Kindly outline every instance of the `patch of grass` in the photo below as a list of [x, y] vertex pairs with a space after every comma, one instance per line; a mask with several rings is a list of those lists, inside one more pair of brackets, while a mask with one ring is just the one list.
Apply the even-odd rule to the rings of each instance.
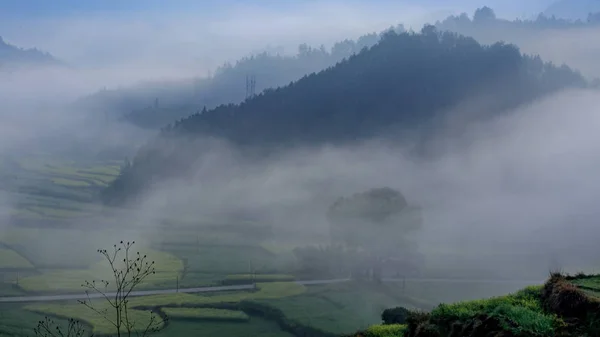
[[4, 268], [25, 269], [33, 269], [34, 267], [29, 261], [22, 256], [18, 254], [18, 253], [11, 249], [5, 248], [0, 248], [0, 269]]
[[[44, 319], [44, 315], [24, 310], [21, 307], [14, 304], [2, 304], [0, 307], [0, 336], [23, 337], [33, 337], [33, 330], [39, 321]], [[57, 325], [63, 328], [67, 326], [66, 320], [57, 319], [53, 319]], [[84, 329], [89, 332], [91, 328], [89, 326]]]
[[582, 288], [594, 291], [600, 291], [600, 276], [596, 276], [592, 277], [583, 277], [579, 279], [575, 279], [571, 281], [574, 284]]
[[532, 286], [510, 295], [486, 299], [470, 301], [460, 302], [452, 304], [441, 304], [431, 312], [432, 319], [441, 321], [464, 320], [468, 319], [479, 313], [489, 313], [501, 306], [517, 306], [535, 312], [542, 313], [541, 294], [541, 286]]
[[368, 328], [364, 333], [364, 337], [403, 337], [407, 328], [406, 325], [394, 324], [389, 325], [375, 325]]
[[220, 303], [235, 303], [247, 300], [273, 299], [293, 296], [301, 294], [307, 289], [303, 286], [295, 283], [286, 282], [280, 283], [275, 282], [271, 283], [257, 283], [258, 291], [254, 292], [238, 292], [219, 295], [206, 296], [191, 294], [187, 294], [181, 293], [140, 297], [131, 299], [131, 305], [144, 307], [159, 306], [159, 307], [166, 306], [201, 305]]
[[82, 180], [78, 180], [61, 178], [55, 178], [51, 181], [55, 184], [64, 186], [69, 187], [87, 187], [91, 186], [91, 184], [87, 182]]
[[151, 336], [159, 337], [190, 336], [206, 336], [247, 337], [251, 336], [270, 337], [294, 337], [292, 334], [282, 331], [277, 323], [266, 320], [259, 317], [253, 317], [246, 323], [231, 324], [230, 322], [202, 322], [180, 321], [172, 322], [163, 330]]
[[171, 319], [186, 319], [209, 320], [244, 322], [248, 321], [250, 318], [247, 314], [241, 311], [209, 308], [175, 308], [165, 307], [161, 309]]
[[505, 330], [515, 336], [555, 336], [557, 327], [562, 324], [556, 315], [546, 313], [543, 309], [542, 299], [542, 286], [529, 287], [510, 295], [486, 299], [450, 304], [441, 304], [428, 314], [423, 323], [409, 323], [413, 320], [410, 315], [408, 321], [412, 333], [420, 329], [434, 329], [443, 334], [451, 333], [455, 334], [458, 327], [463, 330], [462, 335], [471, 336], [475, 329], [487, 329], [476, 333], [493, 333]]

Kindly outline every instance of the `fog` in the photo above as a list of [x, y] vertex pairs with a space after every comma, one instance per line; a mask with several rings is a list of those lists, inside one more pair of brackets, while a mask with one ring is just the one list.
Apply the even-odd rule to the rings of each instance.
[[[80, 221], [82, 226], [37, 247], [41, 254], [65, 254], [65, 249], [82, 249], [108, 246], [125, 236], [133, 239], [160, 227], [166, 213], [208, 219], [246, 216], [273, 227], [279, 238], [289, 237], [298, 245], [327, 242], [326, 208], [338, 197], [386, 185], [400, 190], [412, 204], [424, 207], [424, 225], [414, 237], [431, 268], [439, 268], [438, 275], [452, 277], [455, 270], [516, 279], [544, 279], [552, 256], [559, 255], [561, 265], [589, 268], [599, 253], [594, 241], [600, 230], [595, 226], [600, 185], [596, 172], [600, 160], [595, 155], [600, 149], [595, 132], [600, 126], [600, 95], [593, 91], [567, 91], [511, 112], [508, 116], [469, 126], [464, 134], [443, 133], [431, 143], [435, 150], [430, 157], [415, 156], [410, 150], [412, 143], [394, 144], [379, 139], [352, 146], [331, 146], [297, 149], [255, 162], [221, 140], [199, 141], [205, 154], [193, 169], [193, 176], [160, 182], [144, 195], [140, 204], [128, 214], [109, 221], [121, 225], [119, 232], [97, 219]], [[220, 64], [272, 46], [294, 51], [298, 43], [325, 44], [386, 28], [399, 22], [416, 28], [450, 14], [448, 9], [411, 6], [385, 7], [323, 3], [307, 5], [290, 13], [253, 7], [235, 7], [219, 16], [172, 14], [94, 15], [90, 17], [51, 18], [29, 23], [0, 22], [0, 30], [8, 41], [25, 47], [36, 46], [71, 64], [67, 67], [21, 69], [0, 77], [0, 119], [0, 153], [33, 153], [41, 148], [59, 151], [74, 144], [80, 146], [72, 153], [123, 147], [118, 159], [135, 154], [135, 148], [155, 134], [119, 122], [102, 123], [102, 116], [92, 120], [69, 104], [75, 99], [104, 87], [128, 86], [144, 80], [184, 78], [203, 75]], [[592, 41], [596, 30], [587, 29], [545, 33], [515, 40], [526, 52], [540, 53], [544, 59], [568, 62], [589, 76], [600, 76], [600, 71], [592, 60], [598, 51], [584, 41]], [[93, 228], [103, 233], [66, 248], [63, 241], [79, 238]], [[0, 215], [5, 213], [3, 207], [14, 204], [10, 194], [0, 196]]]
[[425, 254], [442, 259], [448, 270], [455, 268], [477, 270], [483, 274], [493, 271], [514, 279], [544, 279], [550, 267], [550, 261], [560, 254], [559, 261], [562, 265], [584, 267], [600, 254], [594, 241], [600, 231], [596, 225], [598, 214], [596, 201], [600, 194], [600, 181], [596, 176], [596, 169], [600, 163], [595, 153], [600, 150], [595, 130], [600, 126], [600, 94], [594, 91], [566, 91], [488, 122], [471, 125], [466, 133], [457, 137], [437, 139], [435, 155], [430, 157], [413, 156], [407, 147], [378, 141], [367, 142], [359, 146], [310, 148], [289, 152], [265, 161], [251, 161], [223, 143], [212, 143], [194, 171], [195, 179], [172, 180], [155, 187], [152, 192], [147, 193], [141, 206], [143, 215], [172, 213], [209, 217], [244, 212], [273, 225], [276, 229], [294, 238], [305, 237], [308, 244], [310, 235], [327, 235], [328, 225], [324, 217], [328, 206], [337, 198], [376, 187], [387, 186], [400, 190], [412, 204], [423, 206], [425, 222], [416, 238]]

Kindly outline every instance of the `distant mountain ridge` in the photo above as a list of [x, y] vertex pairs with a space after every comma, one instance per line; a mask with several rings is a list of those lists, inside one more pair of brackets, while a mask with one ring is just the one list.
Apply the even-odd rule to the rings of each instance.
[[214, 138], [225, 140], [243, 150], [269, 152], [299, 146], [334, 144], [346, 144], [385, 137], [393, 141], [401, 139], [412, 132], [421, 130], [424, 136], [433, 131], [429, 126], [449, 116], [456, 119], [456, 107], [467, 100], [484, 97], [469, 119], [474, 120], [493, 116], [562, 89], [588, 86], [582, 76], [565, 66], [559, 67], [545, 63], [540, 58], [522, 55], [516, 46], [499, 43], [489, 46], [481, 45], [472, 38], [448, 32], [439, 32], [432, 26], [426, 26], [420, 34], [387, 32], [380, 42], [322, 71], [308, 75], [284, 87], [268, 90], [240, 104], [228, 104], [204, 110], [163, 129], [160, 136], [145, 145], [122, 171], [121, 175], [104, 193], [106, 203], [121, 204], [155, 183], [174, 177], [185, 177], [210, 147], [210, 142], [200, 140]]
[[574, 20], [580, 19], [581, 20], [585, 20], [590, 13], [600, 12], [600, 0], [559, 0], [550, 5], [544, 12], [545, 15], [550, 17], [554, 16], [558, 18], [562, 18]]
[[[337, 42], [331, 48], [319, 47], [312, 47], [306, 44], [299, 45], [296, 55], [282, 55], [265, 52], [245, 57], [232, 64], [227, 62], [208, 78], [192, 78], [169, 82], [158, 82], [117, 90], [102, 90], [80, 100], [78, 104], [98, 115], [108, 113], [110, 118], [123, 120], [138, 126], [151, 129], [158, 129], [179, 119], [187, 117], [199, 111], [204, 107], [211, 109], [223, 104], [240, 103], [249, 95], [261, 93], [263, 90], [283, 86], [305, 75], [331, 66], [345, 58], [377, 43], [384, 32], [366, 34], [355, 40], [348, 39]], [[255, 77], [255, 90], [248, 92], [246, 86], [246, 77]], [[401, 24], [387, 29], [399, 32], [406, 31]]]
[[58, 64], [61, 62], [48, 53], [39, 50], [35, 48], [26, 49], [15, 46], [4, 41], [4, 40], [0, 35], [0, 67], [8, 65], [30, 65], [34, 64], [43, 65]]

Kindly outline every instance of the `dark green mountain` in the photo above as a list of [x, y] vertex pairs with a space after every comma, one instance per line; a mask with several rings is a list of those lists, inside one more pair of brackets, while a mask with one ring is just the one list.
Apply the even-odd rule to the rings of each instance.
[[479, 45], [474, 39], [447, 32], [438, 32], [433, 26], [426, 26], [420, 34], [390, 32], [384, 35], [379, 43], [323, 71], [309, 75], [284, 87], [270, 90], [240, 104], [223, 105], [191, 116], [163, 129], [161, 135], [141, 149], [131, 164], [125, 167], [120, 177], [106, 191], [104, 196], [107, 203], [123, 203], [148, 187], [151, 181], [158, 182], [173, 176], [184, 176], [195, 161], [202, 156], [210, 142], [194, 140], [210, 138], [224, 139], [244, 151], [256, 150], [266, 152], [298, 146], [351, 143], [381, 137], [402, 138], [409, 130], [426, 138], [429, 128], [448, 116], [446, 111], [454, 111], [463, 102], [484, 97], [478, 104], [479, 112], [470, 119], [492, 116], [561, 89], [586, 85], [585, 79], [565, 66], [559, 67], [543, 63], [539, 57], [523, 56], [515, 46], [498, 43], [490, 46]]

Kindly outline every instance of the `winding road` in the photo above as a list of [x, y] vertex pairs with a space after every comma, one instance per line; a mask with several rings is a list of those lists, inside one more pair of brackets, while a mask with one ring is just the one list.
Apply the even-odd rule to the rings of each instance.
[[[238, 291], [255, 289], [255, 285], [250, 284], [246, 285], [217, 286], [188, 288], [138, 291], [131, 292], [130, 296], [143, 296], [167, 294], [180, 293], [200, 293], [226, 291]], [[98, 298], [102, 298], [103, 294], [88, 294], [82, 293], [80, 294], [39, 295], [0, 297], [0, 303], [48, 302], [53, 301], [82, 300]], [[411, 282], [430, 282], [453, 283], [478, 283], [513, 284], [526, 285], [541, 284], [545, 281], [523, 280], [473, 279], [428, 278], [407, 278], [403, 279], [385, 278], [383, 282], [400, 282], [404, 281]], [[318, 280], [300, 281], [293, 281], [294, 283], [302, 285], [314, 285], [340, 283], [350, 281], [349, 277], [341, 279]], [[115, 295], [115, 293], [107, 293], [106, 295], [110, 297]]]
[[[170, 289], [139, 291], [135, 291], [130, 294], [131, 297], [179, 293], [201, 293], [210, 292], [231, 291], [248, 290], [255, 289], [255, 285], [251, 284], [246, 285], [217, 286], [188, 288]], [[81, 294], [40, 295], [24, 296], [0, 297], [0, 303], [12, 303], [35, 302], [61, 301], [74, 300], [83, 300], [88, 299], [103, 298], [104, 295], [96, 293], [87, 294], [83, 293]], [[349, 281], [351, 279], [331, 279], [329, 280], [295, 281], [296, 284], [307, 285], [329, 284]], [[113, 293], [107, 293], [106, 296], [111, 297], [115, 295], [114, 291]]]

